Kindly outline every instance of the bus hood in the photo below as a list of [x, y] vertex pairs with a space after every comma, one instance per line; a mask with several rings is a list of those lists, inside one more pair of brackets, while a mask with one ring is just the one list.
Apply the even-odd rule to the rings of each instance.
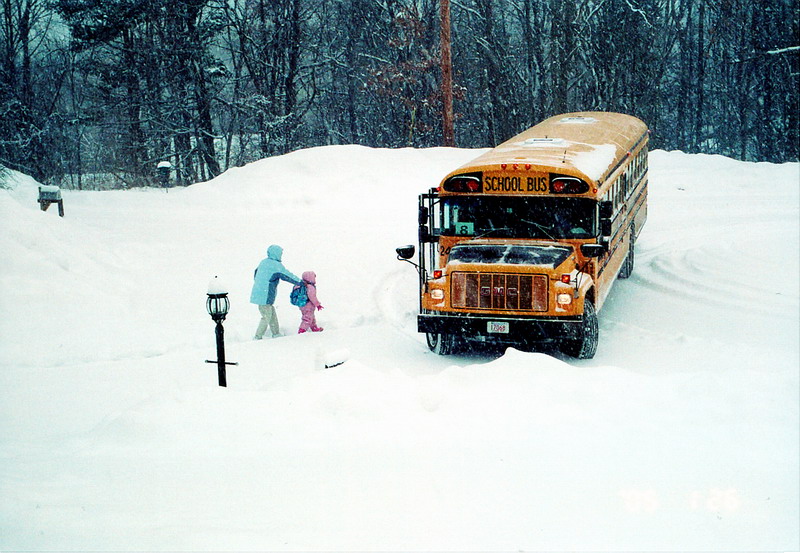
[[496, 242], [486, 241], [474, 242], [461, 242], [452, 248], [448, 260], [448, 267], [460, 264], [499, 264], [522, 265], [546, 267], [554, 269], [562, 264], [574, 251], [572, 247], [564, 244], [520, 243]]

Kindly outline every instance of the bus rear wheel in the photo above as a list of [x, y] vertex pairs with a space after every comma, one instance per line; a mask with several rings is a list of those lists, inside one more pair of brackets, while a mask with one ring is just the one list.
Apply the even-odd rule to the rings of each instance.
[[449, 334], [435, 333], [430, 333], [426, 333], [426, 341], [430, 350], [435, 353], [441, 355], [449, 355], [454, 352], [456, 340], [454, 336]]
[[629, 243], [629, 250], [624, 262], [619, 273], [619, 278], [625, 279], [630, 277], [633, 271], [634, 265], [634, 253], [635, 235], [634, 230], [632, 227], [630, 230]]
[[580, 328], [576, 337], [562, 342], [561, 347], [562, 352], [572, 357], [580, 359], [590, 359], [594, 357], [597, 349], [599, 338], [599, 326], [596, 311], [592, 302], [587, 298], [584, 302], [584, 313]]

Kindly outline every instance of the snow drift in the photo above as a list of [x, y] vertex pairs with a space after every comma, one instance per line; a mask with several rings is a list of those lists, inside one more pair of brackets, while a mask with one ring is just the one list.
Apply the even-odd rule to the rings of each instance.
[[[595, 359], [578, 362], [547, 350], [487, 352], [438, 358], [415, 331], [417, 279], [412, 268], [395, 260], [394, 249], [416, 237], [416, 195], [480, 152], [454, 149], [384, 150], [344, 146], [309, 149], [260, 161], [185, 189], [94, 192], [63, 191], [66, 217], [38, 210], [35, 182], [17, 174], [0, 197], [0, 474], [0, 549], [256, 550], [766, 549], [799, 549], [799, 410], [800, 166], [745, 163], [721, 157], [657, 151], [650, 154], [650, 216], [638, 244], [633, 277], [617, 283], [600, 316], [600, 345]], [[258, 312], [248, 301], [253, 269], [272, 242], [284, 246], [284, 264], [296, 274], [314, 269], [324, 310], [317, 315], [325, 333], [297, 336], [299, 311], [288, 304], [289, 286], [281, 285], [277, 307], [285, 337], [254, 343]], [[228, 389], [216, 385], [213, 323], [205, 312], [206, 283], [215, 275], [230, 285], [231, 311], [225, 324], [228, 361]], [[325, 370], [323, 359], [343, 351], [344, 364]]]

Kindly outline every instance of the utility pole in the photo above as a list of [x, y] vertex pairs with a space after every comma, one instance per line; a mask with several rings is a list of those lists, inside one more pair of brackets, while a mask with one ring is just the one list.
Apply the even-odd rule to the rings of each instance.
[[455, 147], [453, 115], [453, 100], [451, 46], [450, 0], [440, 0], [441, 28], [440, 34], [441, 50], [442, 93], [443, 103], [443, 145], [447, 147]]

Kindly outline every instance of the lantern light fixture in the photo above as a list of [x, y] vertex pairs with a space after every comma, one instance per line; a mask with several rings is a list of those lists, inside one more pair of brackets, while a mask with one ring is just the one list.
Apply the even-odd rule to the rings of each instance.
[[227, 291], [216, 275], [209, 283], [207, 295], [208, 296], [206, 304], [207, 310], [212, 319], [216, 322], [224, 321], [228, 313], [230, 306]]
[[227, 387], [226, 365], [237, 365], [237, 363], [226, 362], [224, 344], [224, 329], [222, 323], [225, 319], [228, 313], [230, 305], [227, 290], [222, 284], [216, 275], [209, 283], [206, 304], [207, 310], [212, 319], [216, 324], [215, 335], [216, 333], [217, 361], [205, 361], [208, 363], [216, 363], [218, 366], [218, 374], [219, 386]]
[[157, 171], [163, 188], [169, 188], [170, 173], [172, 168], [171, 162], [165, 160], [161, 161], [157, 164]]

